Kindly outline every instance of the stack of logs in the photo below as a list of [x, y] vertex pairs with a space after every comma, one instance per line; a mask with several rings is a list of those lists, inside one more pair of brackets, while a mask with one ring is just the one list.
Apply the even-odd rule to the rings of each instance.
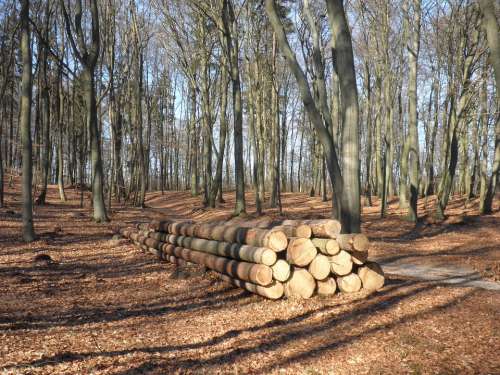
[[221, 274], [223, 279], [237, 286], [270, 299], [278, 299], [282, 297], [310, 298], [315, 292], [320, 295], [333, 295], [338, 288], [341, 292], [350, 293], [365, 289], [371, 291], [379, 290], [384, 285], [384, 273], [377, 263], [368, 261], [369, 240], [362, 234], [341, 234], [341, 226], [337, 220], [321, 219], [323, 220], [284, 220], [279, 225], [266, 228], [253, 228], [240, 225], [196, 223], [188, 221], [174, 221], [170, 220], [139, 224], [133, 228], [123, 228], [119, 230], [120, 234], [134, 242], [141, 249], [154, 254], [164, 260], [180, 265], [191, 263], [202, 265]]

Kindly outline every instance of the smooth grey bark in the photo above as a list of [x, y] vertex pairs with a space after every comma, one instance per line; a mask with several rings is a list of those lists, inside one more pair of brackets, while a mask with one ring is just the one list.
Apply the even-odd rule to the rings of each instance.
[[266, 0], [265, 4], [266, 12], [277, 38], [278, 45], [289, 67], [297, 82], [301, 98], [310, 120], [314, 127], [322, 144], [325, 154], [330, 177], [334, 191], [334, 200], [335, 216], [340, 218], [344, 232], [358, 232], [360, 223], [359, 168], [358, 109], [351, 40], [342, 3], [338, 1], [328, 1], [327, 6], [335, 45], [342, 100], [343, 145], [342, 152], [347, 183], [350, 187], [344, 191], [344, 182], [330, 129], [326, 125], [317, 104], [314, 100], [306, 77], [289, 45], [283, 26], [277, 13], [275, 1], [271, 0]]
[[347, 232], [359, 232], [361, 221], [360, 188], [359, 141], [359, 125], [358, 118], [359, 114], [358, 99], [352, 42], [342, 0], [327, 0], [328, 17], [335, 40], [337, 73], [339, 78], [341, 98], [342, 126], [342, 145], [343, 185], [350, 187], [344, 191], [342, 206], [342, 222], [343, 230]]
[[365, 193], [369, 206], [372, 206], [371, 193], [372, 195], [371, 176], [371, 170], [372, 148], [372, 114], [371, 83], [371, 77], [368, 63], [365, 63], [365, 89], [367, 94], [366, 105], [366, 144], [365, 173]]
[[222, 196], [223, 170], [223, 166], [227, 133], [227, 116], [226, 112], [227, 110], [228, 82], [223, 76], [220, 79], [221, 92], [220, 107], [219, 136], [219, 146], [216, 164], [216, 169], [214, 182], [212, 188], [210, 199], [210, 203], [211, 207], [215, 207], [215, 202], [218, 194], [219, 201], [221, 204]]
[[33, 222], [32, 181], [32, 152], [31, 129], [31, 109], [32, 87], [32, 63], [30, 34], [29, 17], [29, 0], [22, 0], [20, 16], [21, 28], [21, 49], [22, 65], [21, 88], [20, 125], [21, 131], [22, 153], [22, 226], [23, 241], [27, 242], [32, 242], [35, 238]]
[[100, 44], [98, 7], [96, 1], [90, 2], [91, 28], [91, 42], [89, 47], [85, 43], [84, 32], [82, 28], [82, 21], [83, 13], [81, 0], [76, 0], [75, 11], [75, 28], [77, 39], [75, 42], [71, 28], [71, 22], [63, 0], [59, 0], [63, 11], [68, 37], [74, 53], [77, 58], [83, 66], [83, 87], [86, 106], [87, 127], [90, 135], [90, 143], [92, 174], [92, 189], [93, 217], [96, 222], [105, 222], [109, 221], [106, 211], [103, 189], [104, 180], [100, 141], [100, 134], [98, 126], [94, 71], [99, 56]]
[[412, 40], [408, 47], [410, 72], [408, 86], [409, 105], [408, 122], [409, 163], [409, 181], [410, 185], [409, 193], [410, 193], [407, 219], [416, 223], [418, 219], [417, 204], [418, 200], [419, 168], [419, 151], [418, 130], [417, 107], [417, 86], [418, 60], [420, 45], [421, 7], [421, 0], [413, 0], [413, 29], [411, 35]]
[[486, 212], [485, 201], [488, 188], [488, 125], [489, 120], [488, 109], [487, 86], [487, 74], [483, 72], [483, 79], [480, 96], [480, 105], [481, 115], [479, 120], [481, 128], [480, 132], [481, 134], [481, 151], [480, 174], [480, 187], [479, 210], [480, 214], [485, 214]]
[[57, 163], [58, 167], [57, 180], [59, 195], [61, 201], [64, 202], [66, 201], [66, 196], [64, 188], [64, 166], [63, 143], [63, 136], [64, 132], [63, 129], [64, 123], [62, 120], [62, 114], [64, 110], [64, 96], [62, 84], [62, 67], [63, 66], [59, 65], [58, 70], [58, 82], [56, 82], [56, 91], [54, 97], [56, 102], [54, 106], [55, 110], [55, 121], [57, 125], [58, 129], [57, 150]]
[[282, 24], [278, 16], [274, 0], [266, 0], [266, 10], [277, 39], [278, 45], [288, 65], [298, 84], [299, 92], [310, 121], [313, 125], [324, 148], [327, 161], [327, 165], [335, 192], [334, 197], [335, 216], [340, 218], [341, 214], [341, 199], [343, 188], [343, 182], [338, 159], [330, 132], [325, 125], [320, 112], [312, 96], [310, 88], [305, 75], [298, 62], [294, 53], [291, 49], [289, 44]]
[[[434, 193], [434, 156], [435, 144], [439, 122], [438, 120], [439, 112], [439, 100], [440, 90], [439, 77], [436, 77], [433, 84], [433, 92], [434, 96], [433, 101], [434, 108], [432, 129], [431, 133], [429, 137], [429, 142], [428, 151], [426, 159], [426, 177], [427, 175], [426, 185], [424, 190], [424, 194], [426, 197]], [[429, 107], [429, 113], [430, 111], [430, 105]]]
[[246, 212], [245, 195], [244, 167], [243, 156], [243, 114], [241, 88], [239, 65], [239, 47], [236, 22], [232, 0], [223, 0], [222, 17], [225, 32], [226, 46], [230, 71], [230, 75], [232, 83], [232, 96], [234, 129], [234, 149], [235, 171], [236, 198], [234, 214], [237, 216]]
[[[493, 67], [496, 87], [496, 98], [497, 108], [500, 108], [500, 37], [498, 20], [496, 16], [496, 8], [493, 0], [479, 0], [479, 3], [482, 15], [482, 25], [486, 35], [490, 54], [489, 59]], [[488, 185], [483, 208], [483, 213], [491, 213], [493, 200], [496, 193], [500, 191], [500, 182], [499, 184], [500, 174], [500, 116], [496, 116], [495, 129], [495, 150], [492, 168], [492, 173]]]

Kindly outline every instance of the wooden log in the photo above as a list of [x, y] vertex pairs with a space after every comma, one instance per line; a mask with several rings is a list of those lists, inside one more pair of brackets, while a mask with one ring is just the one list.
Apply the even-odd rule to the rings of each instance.
[[134, 245], [143, 252], [146, 252], [147, 250], [147, 246], [142, 244], [142, 243], [135, 241], [133, 241]]
[[359, 268], [357, 273], [362, 283], [362, 287], [367, 290], [372, 291], [380, 290], [383, 286], [385, 281], [384, 273], [380, 265], [374, 262], [367, 262], [365, 265]]
[[369, 245], [370, 247], [369, 241], [366, 235], [359, 233], [353, 233], [351, 234], [339, 234], [337, 237], [337, 241], [341, 249], [347, 251], [351, 254], [352, 260], [355, 264], [362, 265], [367, 261], [368, 255]]
[[273, 278], [278, 281], [283, 282], [287, 281], [290, 276], [291, 270], [290, 264], [284, 260], [282, 259], [278, 259], [275, 264], [271, 266], [273, 273]]
[[340, 249], [348, 251], [368, 252], [370, 244], [368, 239], [366, 235], [359, 233], [353, 233], [349, 234], [341, 234], [337, 235], [336, 239], [339, 245]]
[[341, 250], [337, 255], [331, 256], [329, 258], [331, 270], [335, 275], [342, 276], [349, 274], [352, 270], [353, 266], [353, 262], [352, 261], [351, 256], [347, 251]]
[[169, 226], [175, 223], [177, 223], [177, 225], [183, 224], [194, 223], [190, 220], [185, 220], [181, 221], [179, 220], [166, 219], [162, 220], [152, 220], [150, 223], [150, 228], [154, 230], [164, 232], [168, 232], [169, 230]]
[[256, 247], [265, 247], [277, 252], [285, 250], [288, 243], [287, 236], [282, 232], [278, 230], [275, 231], [257, 228], [249, 228], [227, 225], [197, 224], [182, 222], [174, 222], [168, 225], [168, 233], [201, 238], [210, 240], [221, 241], [231, 243], [245, 244]]
[[288, 246], [287, 250], [286, 259], [290, 264], [299, 266], [303, 267], [309, 265], [314, 258], [317, 254], [316, 248], [310, 239], [302, 238], [292, 238]]
[[272, 280], [272, 269], [268, 266], [261, 264], [257, 264], [233, 260], [181, 247], [177, 247], [171, 244], [166, 243], [162, 243], [161, 249], [166, 253], [193, 263], [203, 265], [215, 271], [226, 274], [232, 277], [264, 286], [271, 284]]
[[317, 281], [317, 293], [324, 296], [328, 295], [332, 295], [336, 292], [337, 286], [337, 282], [336, 284], [335, 278], [331, 277], [326, 278], [326, 279]]
[[353, 263], [358, 265], [362, 265], [367, 261], [368, 257], [368, 252], [358, 251], [353, 250], [353, 251], [350, 252]]
[[331, 238], [335, 238], [340, 233], [341, 229], [341, 225], [339, 221], [331, 219], [320, 219], [316, 220], [284, 220], [281, 225], [294, 225], [305, 224], [311, 228], [313, 237]]
[[278, 299], [282, 297], [284, 292], [284, 288], [282, 283], [275, 281], [271, 284], [267, 286], [262, 286], [241, 280], [232, 278], [228, 276], [222, 274], [220, 275], [223, 280], [241, 288], [245, 289], [251, 292], [270, 299]]
[[340, 252], [340, 248], [336, 240], [332, 239], [324, 238], [312, 238], [311, 240], [318, 250], [322, 253], [326, 255], [335, 255], [339, 253]]
[[345, 293], [351, 293], [358, 292], [361, 288], [362, 284], [361, 280], [358, 275], [354, 273], [350, 273], [349, 275], [343, 276], [337, 278], [337, 284], [339, 288], [339, 290]]
[[310, 298], [313, 294], [316, 287], [316, 283], [313, 277], [306, 269], [297, 267], [292, 267], [290, 278], [284, 284], [284, 294], [289, 298]]
[[185, 236], [171, 235], [154, 232], [149, 235], [153, 239], [171, 243], [175, 245], [194, 250], [234, 259], [263, 264], [270, 266], [276, 262], [277, 258], [276, 252], [264, 247], [256, 247], [252, 246], [205, 239]]
[[310, 226], [305, 224], [301, 224], [297, 225], [285, 225], [275, 226], [271, 228], [271, 230], [276, 231], [282, 231], [287, 237], [292, 238], [290, 237], [307, 238], [311, 238], [312, 234], [312, 231]]
[[311, 275], [317, 280], [323, 280], [329, 276], [331, 268], [329, 260], [325, 255], [321, 254], [317, 254], [308, 266], [308, 270]]

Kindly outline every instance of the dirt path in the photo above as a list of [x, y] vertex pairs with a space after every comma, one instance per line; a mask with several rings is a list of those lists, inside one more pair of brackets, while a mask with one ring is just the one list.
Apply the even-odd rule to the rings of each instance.
[[440, 283], [451, 284], [456, 286], [471, 287], [476, 287], [488, 290], [495, 290], [500, 291], [500, 283], [483, 279], [479, 273], [468, 267], [461, 267], [453, 265], [445, 266], [438, 266], [427, 264], [417, 264], [402, 260], [387, 261], [380, 259], [379, 261], [382, 266], [385, 273], [393, 275], [405, 276], [427, 281], [435, 281]]

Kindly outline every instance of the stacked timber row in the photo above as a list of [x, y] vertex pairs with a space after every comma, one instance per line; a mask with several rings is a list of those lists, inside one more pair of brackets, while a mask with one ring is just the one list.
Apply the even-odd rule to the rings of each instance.
[[119, 230], [120, 234], [129, 239], [142, 250], [153, 254], [164, 260], [180, 265], [191, 263], [202, 265], [221, 274], [223, 279], [237, 286], [270, 299], [278, 299], [284, 296], [291, 298], [309, 298], [315, 294], [322, 295], [332, 295], [338, 290], [345, 293], [357, 292], [363, 289], [374, 291], [380, 289], [384, 284], [384, 273], [377, 263], [368, 261], [369, 241], [364, 234], [341, 234], [341, 227], [339, 221], [325, 219], [299, 221], [293, 220], [286, 220], [264, 228], [245, 227], [244, 225], [215, 224], [168, 220], [140, 224], [133, 228], [123, 228]]

